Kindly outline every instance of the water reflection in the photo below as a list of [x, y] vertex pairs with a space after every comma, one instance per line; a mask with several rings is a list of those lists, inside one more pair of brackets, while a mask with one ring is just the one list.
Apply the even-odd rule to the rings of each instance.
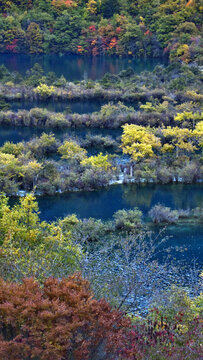
[[145, 70], [151, 70], [158, 64], [167, 64], [167, 59], [162, 58], [154, 59], [134, 59], [102, 56], [94, 57], [85, 57], [66, 55], [59, 55], [55, 54], [47, 55], [35, 55], [13, 54], [0, 54], [0, 64], [4, 64], [10, 71], [17, 71], [24, 74], [26, 70], [30, 69], [35, 63], [39, 63], [43, 68], [46, 73], [53, 71], [59, 76], [64, 75], [69, 81], [78, 80], [82, 80], [87, 77], [94, 80], [102, 78], [105, 73], [109, 72], [113, 74], [117, 74], [121, 71], [126, 69], [130, 66], [138, 73]]

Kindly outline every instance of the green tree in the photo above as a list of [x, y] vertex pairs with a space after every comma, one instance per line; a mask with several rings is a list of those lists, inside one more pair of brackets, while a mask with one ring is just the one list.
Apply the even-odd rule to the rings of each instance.
[[114, 0], [112, 3], [112, 0], [101, 0], [100, 11], [104, 18], [110, 18], [115, 14], [119, 13], [120, 9], [120, 4], [118, 0]]
[[43, 51], [43, 36], [41, 31], [39, 25], [34, 22], [31, 22], [27, 29], [26, 33], [26, 37], [29, 48], [29, 52], [32, 54], [38, 53], [42, 53]]

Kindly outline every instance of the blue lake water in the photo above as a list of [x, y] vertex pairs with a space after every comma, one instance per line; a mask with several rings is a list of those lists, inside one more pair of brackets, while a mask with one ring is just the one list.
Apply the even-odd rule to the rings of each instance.
[[[198, 207], [203, 207], [203, 185], [199, 184], [189, 185], [178, 184], [170, 185], [161, 185], [153, 184], [139, 185], [133, 184], [131, 185], [116, 185], [109, 188], [90, 192], [84, 192], [68, 193], [60, 195], [50, 196], [46, 196], [38, 199], [41, 219], [51, 221], [74, 213], [80, 218], [87, 218], [92, 217], [104, 220], [111, 219], [114, 213], [121, 209], [130, 209], [137, 207], [142, 210], [145, 220], [148, 212], [155, 204], [160, 203], [173, 209], [192, 209]], [[183, 246], [189, 250], [181, 254], [181, 258], [196, 258], [198, 262], [203, 263], [203, 223], [196, 223], [191, 224], [186, 222], [182, 225], [169, 225], [163, 235], [170, 237], [167, 243], [171, 246]], [[157, 235], [160, 230], [155, 226], [153, 229]]]
[[136, 73], [140, 73], [142, 71], [147, 70], [151, 71], [156, 65], [161, 64], [165, 65], [169, 62], [166, 58], [148, 59], [137, 59], [105, 56], [93, 57], [85, 57], [77, 56], [52, 54], [48, 55], [33, 55], [11, 54], [0, 54], [0, 65], [3, 64], [11, 71], [17, 71], [23, 74], [32, 67], [35, 63], [39, 63], [46, 73], [51, 72], [55, 72], [57, 76], [63, 75], [70, 81], [88, 79], [93, 79], [93, 80], [102, 78], [106, 72], [117, 74], [121, 71], [126, 69], [132, 67]]
[[62, 140], [68, 137], [80, 137], [84, 138], [87, 135], [97, 135], [99, 134], [103, 136], [107, 136], [109, 135], [115, 139], [122, 134], [122, 129], [111, 130], [107, 129], [99, 129], [95, 128], [87, 129], [89, 128], [66, 129], [61, 129], [61, 130], [37, 128], [23, 127], [0, 126], [0, 146], [2, 146], [6, 141], [10, 141], [16, 143], [23, 141], [28, 141], [34, 137], [40, 136], [45, 132], [49, 134], [53, 133], [57, 139], [58, 138]]
[[42, 101], [44, 102], [36, 101], [13, 101], [9, 103], [10, 107], [11, 110], [16, 111], [23, 109], [28, 110], [32, 109], [33, 108], [42, 108], [52, 112], [63, 112], [65, 111], [73, 113], [84, 114], [89, 114], [91, 113], [100, 111], [101, 107], [101, 106], [105, 104], [103, 102], [95, 101], [96, 102], [90, 101], [77, 101], [71, 102], [55, 101]]

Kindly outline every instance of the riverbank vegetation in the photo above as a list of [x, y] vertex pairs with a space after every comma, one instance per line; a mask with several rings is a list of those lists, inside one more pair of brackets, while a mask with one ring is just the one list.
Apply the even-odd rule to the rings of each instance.
[[[125, 125], [122, 137], [116, 141], [110, 137], [94, 136], [88, 135], [84, 138], [68, 136], [62, 141], [51, 134], [42, 133], [41, 137], [36, 137], [27, 142], [21, 142], [17, 143], [7, 142], [0, 148], [0, 190], [10, 195], [15, 195], [24, 192], [35, 191], [37, 195], [60, 193], [67, 191], [92, 190], [116, 183], [135, 182], [139, 183], [148, 182], [161, 183], [165, 184], [175, 182], [190, 183], [202, 181], [203, 173], [201, 149], [202, 145], [202, 130], [197, 127], [193, 130], [174, 128], [159, 129], [155, 132], [147, 128], [135, 125]], [[129, 157], [123, 158], [126, 153]]]
[[23, 0], [14, 0], [5, 2], [1, 0], [0, 4], [1, 16], [0, 51], [10, 53], [28, 53], [32, 54], [49, 53], [64, 53], [86, 55], [125, 55], [139, 57], [156, 57], [169, 54], [171, 61], [179, 59], [185, 62], [196, 61], [202, 63], [201, 39], [202, 31], [202, 8], [201, 1], [197, 0], [172, 1], [168, 0], [160, 2], [155, 1], [107, 0], [72, 1], [60, 0], [31, 0], [27, 2]]
[[154, 355], [158, 360], [170, 355], [171, 359], [199, 359], [201, 352], [201, 327], [202, 297], [198, 295], [201, 287], [201, 276], [198, 268], [182, 271], [182, 265], [176, 266], [169, 255], [171, 250], [166, 245], [164, 240], [159, 240], [143, 227], [141, 220], [142, 213], [137, 209], [128, 211], [120, 210], [114, 216], [113, 221], [104, 222], [93, 219], [79, 220], [74, 214], [50, 223], [40, 221], [37, 202], [31, 193], [12, 207], [8, 203], [8, 198], [2, 195], [0, 201], [0, 227], [1, 231], [0, 264], [1, 277], [0, 306], [0, 353], [3, 360], [26, 359], [32, 355], [39, 359], [70, 359], [70, 353], [73, 359], [119, 359], [122, 353], [122, 359], [145, 359]]
[[[166, 68], [158, 66], [151, 72], [146, 72], [136, 75], [131, 68], [116, 75], [107, 74], [99, 81], [84, 81], [73, 83], [67, 82], [65, 78], [57, 79], [54, 74], [45, 74], [37, 63], [23, 78], [1, 66], [1, 98], [0, 125], [4, 127], [26, 127], [44, 129], [60, 129], [93, 128], [98, 129], [98, 135], [92, 136], [87, 134], [86, 138], [68, 136], [62, 140], [50, 133], [23, 143], [15, 144], [7, 143], [0, 149], [2, 166], [0, 188], [8, 194], [13, 194], [21, 190], [29, 191], [34, 189], [40, 194], [49, 194], [71, 190], [93, 189], [115, 183], [132, 181], [137, 182], [152, 182], [159, 183], [182, 182], [186, 183], [201, 182], [203, 173], [202, 158], [203, 131], [202, 126], [203, 119], [202, 104], [202, 73], [197, 67], [178, 64], [170, 65]], [[74, 99], [87, 100], [112, 100], [101, 106], [100, 111], [87, 114], [80, 114], [72, 113], [68, 110], [62, 113], [51, 112], [44, 108], [31, 108], [31, 110], [6, 110], [15, 99], [23, 100], [27, 99], [31, 104], [34, 99], [43, 105], [43, 101], [74, 101]], [[114, 138], [100, 135], [99, 129], [117, 129], [122, 129], [121, 137]]]

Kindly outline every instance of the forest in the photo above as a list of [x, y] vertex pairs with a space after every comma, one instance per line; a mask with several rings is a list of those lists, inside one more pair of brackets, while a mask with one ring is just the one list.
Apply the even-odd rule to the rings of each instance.
[[51, 53], [90, 55], [112, 55], [136, 57], [153, 57], [168, 56], [171, 61], [180, 60], [188, 63], [194, 61], [201, 65], [203, 61], [202, 48], [202, 22], [203, 8], [201, 0], [163, 0], [159, 1], [154, 0], [50, 0], [0, 0], [0, 53], [28, 53], [32, 54]]
[[203, 356], [203, 274], [202, 270], [203, 258], [203, 73], [202, 31], [203, 9], [202, 0], [0, 0], [0, 360], [200, 360]]

